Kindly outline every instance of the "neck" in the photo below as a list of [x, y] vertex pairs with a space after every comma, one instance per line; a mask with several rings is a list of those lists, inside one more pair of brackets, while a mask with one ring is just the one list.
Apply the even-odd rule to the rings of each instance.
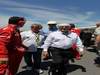
[[53, 31], [57, 30], [57, 27], [53, 27], [55, 28], [49, 28], [50, 31]]
[[40, 32], [38, 31], [31, 31], [37, 34]]

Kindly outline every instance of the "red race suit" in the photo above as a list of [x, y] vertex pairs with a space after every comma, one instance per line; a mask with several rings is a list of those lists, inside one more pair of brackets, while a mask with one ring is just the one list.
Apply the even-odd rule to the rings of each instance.
[[[72, 47], [73, 48], [72, 52], [77, 60], [80, 60], [80, 55], [78, 51], [76, 49], [77, 47], [75, 43], [74, 43]], [[76, 28], [72, 28], [71, 31], [72, 32], [76, 33], [79, 37], [80, 35], [80, 29]]]
[[8, 56], [8, 51], [7, 46], [11, 41], [11, 39], [13, 35], [14, 29], [15, 31], [15, 26], [10, 24], [11, 25], [9, 25], [5, 27], [0, 29], [0, 75], [5, 75], [5, 73], [8, 67], [8, 59], [9, 61]]
[[20, 31], [17, 29], [16, 29], [13, 35], [13, 36], [12, 40], [8, 46], [9, 54], [8, 52], [9, 58], [9, 75], [15, 75], [17, 72], [21, 61], [24, 54], [24, 52], [18, 50], [18, 48], [23, 48], [21, 38]]
[[[17, 50], [18, 49], [16, 48], [21, 46], [21, 38], [20, 33], [16, 30], [16, 25], [10, 24], [9, 25], [5, 27], [0, 29], [0, 75], [5, 75], [7, 69], [8, 71], [7, 75], [15, 75], [17, 71], [21, 60], [24, 53]], [[17, 33], [17, 31], [18, 32], [18, 36]]]

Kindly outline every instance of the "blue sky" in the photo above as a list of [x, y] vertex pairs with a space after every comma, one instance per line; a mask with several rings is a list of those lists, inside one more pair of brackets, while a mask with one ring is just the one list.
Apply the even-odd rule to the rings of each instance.
[[34, 23], [41, 23], [46, 31], [47, 28], [47, 21], [52, 20], [54, 20], [58, 22], [59, 23], [75, 23], [77, 27], [82, 27], [86, 26], [89, 27], [93, 25], [95, 25], [96, 22], [100, 21], [100, 0], [0, 0], [0, 27], [6, 25], [9, 17], [12, 16], [23, 16], [25, 17], [27, 21], [24, 27], [22, 28], [27, 30], [29, 29], [31, 24]]

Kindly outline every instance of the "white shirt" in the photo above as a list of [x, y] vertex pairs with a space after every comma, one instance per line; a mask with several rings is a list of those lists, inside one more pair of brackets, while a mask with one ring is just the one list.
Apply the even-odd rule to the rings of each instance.
[[100, 27], [97, 27], [95, 30], [94, 34], [96, 35], [100, 35]]
[[47, 47], [51, 47], [49, 46], [59, 48], [66, 49], [71, 48], [73, 44], [73, 43], [77, 43], [76, 44], [78, 48], [83, 48], [82, 42], [81, 41], [79, 37], [76, 33], [70, 32], [67, 36], [65, 35], [60, 31], [57, 31], [50, 33], [46, 39], [43, 46], [41, 47], [43, 47], [45, 51], [49, 48]]
[[[21, 34], [23, 45], [24, 45], [29, 48], [28, 49], [28, 50], [26, 51], [31, 52], [37, 51], [37, 48], [35, 38], [36, 38], [35, 33], [30, 30], [28, 31], [21, 32]], [[44, 37], [45, 37], [43, 33], [40, 32], [39, 34], [39, 38], [40, 40], [38, 48], [40, 48], [43, 43], [44, 39]]]

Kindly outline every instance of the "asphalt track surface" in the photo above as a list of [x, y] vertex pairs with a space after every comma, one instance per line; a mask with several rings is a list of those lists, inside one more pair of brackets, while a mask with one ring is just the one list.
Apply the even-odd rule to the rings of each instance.
[[[98, 57], [96, 53], [95, 54], [95, 49], [90, 48], [89, 47], [87, 51], [86, 49], [84, 56], [80, 59], [82, 60], [75, 60], [75, 62], [74, 63], [70, 61], [70, 65], [65, 66], [68, 68], [66, 69], [67, 71], [66, 70], [67, 74], [65, 75], [100, 75], [100, 67], [96, 65], [94, 60]], [[26, 70], [26, 69], [22, 67], [26, 65], [24, 61], [24, 59], [21, 60], [23, 61], [21, 61], [19, 69], [17, 75], [38, 75], [38, 74], [34, 72], [32, 70], [30, 71], [31, 70]], [[42, 66], [43, 64], [42, 68], [44, 69], [44, 73], [39, 75], [48, 75], [48, 69], [47, 65], [48, 67], [48, 62], [46, 61], [44, 62], [42, 62]]]

